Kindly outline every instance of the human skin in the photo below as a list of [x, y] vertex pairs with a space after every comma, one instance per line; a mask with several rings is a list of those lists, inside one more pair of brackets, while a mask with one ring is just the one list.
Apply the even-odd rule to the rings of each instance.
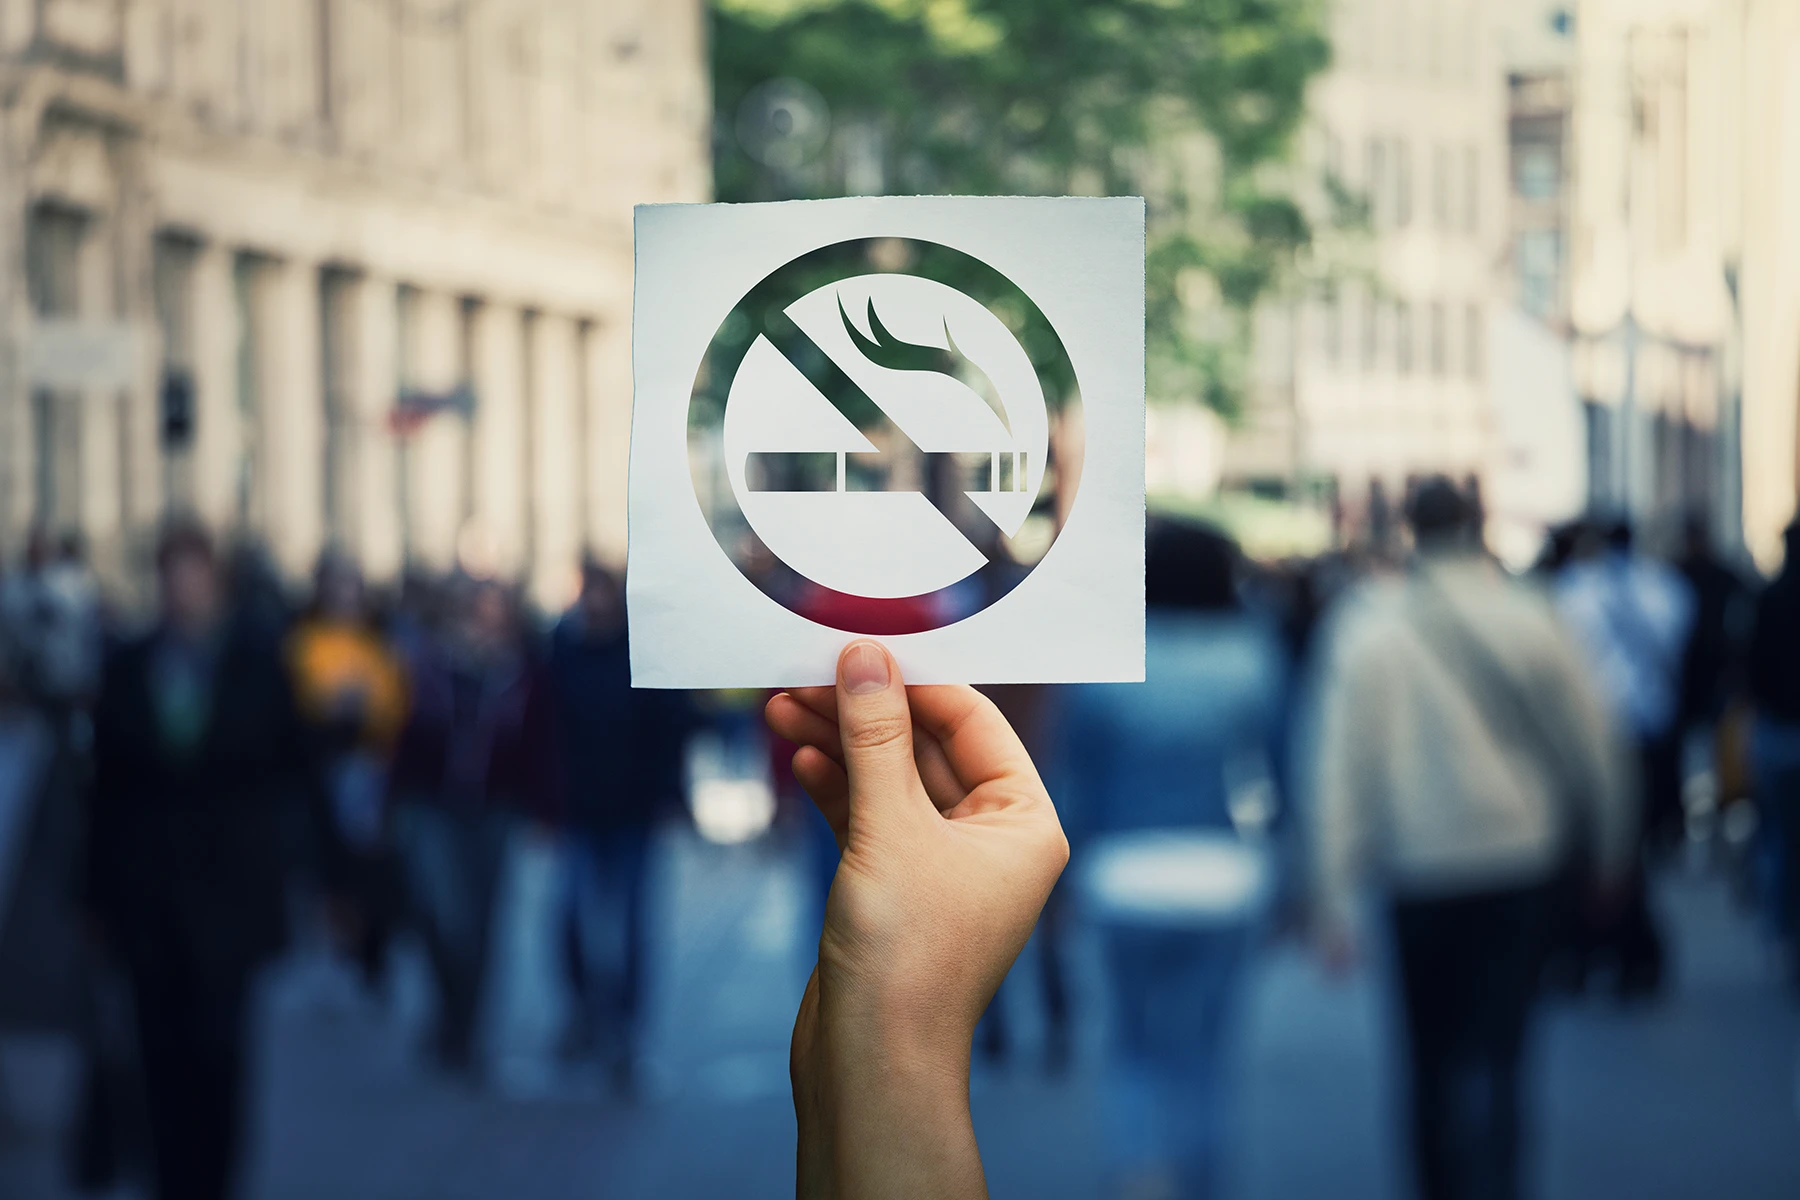
[[896, 662], [879, 643], [859, 640], [841, 654], [836, 686], [781, 692], [766, 708], [771, 729], [799, 745], [793, 769], [836, 833], [842, 856], [828, 899], [818, 961], [799, 1008], [791, 1050], [791, 1074], [798, 1127], [797, 1196], [802, 1200], [967, 1200], [988, 1195], [968, 1105], [970, 1050], [975, 1025], [1028, 938], [1069, 853], [1051, 800], [1018, 737], [990, 701], [965, 685], [905, 688]]

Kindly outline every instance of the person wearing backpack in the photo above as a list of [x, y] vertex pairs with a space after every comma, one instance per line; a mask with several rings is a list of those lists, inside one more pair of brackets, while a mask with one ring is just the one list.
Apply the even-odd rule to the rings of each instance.
[[1325, 636], [1311, 786], [1311, 862], [1318, 940], [1328, 966], [1340, 974], [1357, 958], [1354, 914], [1363, 885], [1373, 885], [1392, 937], [1409, 1063], [1413, 1158], [1419, 1194], [1427, 1200], [1509, 1200], [1521, 1191], [1525, 1051], [1561, 879], [1571, 856], [1580, 854], [1596, 891], [1616, 889], [1630, 873], [1636, 836], [1630, 779], [1606, 707], [1546, 598], [1506, 575], [1482, 550], [1475, 507], [1450, 481], [1439, 477], [1420, 486], [1408, 511], [1418, 554], [1407, 576], [1371, 581], [1345, 599]]

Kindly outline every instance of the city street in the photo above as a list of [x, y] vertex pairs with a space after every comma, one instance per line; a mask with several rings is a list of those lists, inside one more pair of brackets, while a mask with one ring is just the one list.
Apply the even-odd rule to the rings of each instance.
[[[265, 1064], [252, 1194], [262, 1200], [453, 1200], [495, 1197], [779, 1197], [792, 1194], [793, 1125], [784, 1076], [787, 1031], [804, 972], [798, 929], [806, 906], [799, 873], [775, 846], [712, 847], [685, 833], [668, 835], [661, 858], [659, 924], [673, 953], [658, 959], [650, 1050], [638, 1105], [603, 1098], [596, 1082], [534, 1080], [529, 1070], [506, 1073], [509, 1098], [445, 1082], [421, 1069], [408, 1043], [423, 1019], [423, 981], [404, 969], [394, 1005], [381, 1014], [322, 982], [317, 966], [291, 965], [273, 985], [266, 1009]], [[1684, 1200], [1705, 1195], [1754, 1200], [1800, 1195], [1800, 1019], [1778, 986], [1774, 962], [1719, 884], [1689, 875], [1667, 885], [1661, 898], [1677, 939], [1677, 984], [1664, 1004], [1624, 1013], [1594, 1001], [1556, 1012], [1541, 1042], [1538, 1166], [1549, 1200]], [[1247, 1200], [1316, 1196], [1385, 1197], [1400, 1194], [1382, 997], [1367, 971], [1341, 985], [1327, 981], [1292, 947], [1268, 952], [1254, 971], [1240, 1039], [1238, 1110], [1228, 1194]], [[1052, 1082], [1039, 1063], [1034, 990], [1017, 977], [1006, 994], [1021, 1045], [1005, 1070], [977, 1069], [974, 1111], [995, 1196], [1084, 1197], [1099, 1195], [1101, 1173], [1091, 1083], [1101, 1044], [1090, 1001], [1070, 1077]], [[10, 1042], [3, 1065], [21, 1125], [0, 1139], [0, 1194], [11, 1200], [56, 1200], [53, 1124], [69, 1093], [69, 1056], [46, 1043]], [[1078, 995], [1092, 1001], [1092, 969]]]

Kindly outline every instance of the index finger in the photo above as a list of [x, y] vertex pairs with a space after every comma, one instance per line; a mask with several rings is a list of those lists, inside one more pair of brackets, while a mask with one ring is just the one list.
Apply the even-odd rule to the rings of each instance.
[[798, 687], [785, 689], [786, 693], [810, 710], [829, 721], [836, 723], [838, 718], [837, 707], [837, 694], [835, 685], [822, 686]]
[[[907, 687], [914, 723], [943, 746], [947, 761], [963, 786], [969, 791], [986, 782], [1018, 774], [1036, 780], [1036, 768], [1014, 729], [990, 699], [969, 685], [916, 685]], [[787, 694], [819, 717], [834, 724], [837, 719], [837, 695], [835, 687], [790, 688]]]
[[970, 790], [995, 780], [1022, 776], [1037, 783], [1037, 771], [1020, 738], [992, 700], [968, 685], [925, 685], [908, 688], [914, 723], [940, 743], [948, 762], [962, 783]]

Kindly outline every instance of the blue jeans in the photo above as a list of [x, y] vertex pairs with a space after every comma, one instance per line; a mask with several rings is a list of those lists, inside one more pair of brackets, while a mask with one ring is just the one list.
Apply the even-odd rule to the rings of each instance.
[[1753, 733], [1752, 752], [1756, 793], [1764, 834], [1762, 846], [1766, 885], [1777, 930], [1791, 939], [1800, 939], [1800, 726], [1766, 719], [1757, 720]]
[[580, 1020], [598, 1052], [623, 1060], [635, 1055], [642, 1004], [650, 833], [647, 829], [628, 828], [603, 832], [576, 832], [572, 838], [569, 909]]
[[491, 961], [493, 916], [507, 845], [510, 817], [494, 810], [460, 811], [416, 801], [400, 803], [395, 812], [395, 839], [407, 884], [411, 909], [425, 942], [439, 994], [438, 1052], [447, 1065], [461, 1068], [472, 1064], [479, 1012]]
[[1104, 1074], [1103, 1092], [1111, 1169], [1122, 1178], [1157, 1172], [1171, 1174], [1184, 1200], [1214, 1195], [1228, 1103], [1225, 1094], [1225, 1054], [1250, 940], [1249, 924], [1202, 930], [1108, 925], [1103, 934], [1114, 1025], [1111, 1055]]

